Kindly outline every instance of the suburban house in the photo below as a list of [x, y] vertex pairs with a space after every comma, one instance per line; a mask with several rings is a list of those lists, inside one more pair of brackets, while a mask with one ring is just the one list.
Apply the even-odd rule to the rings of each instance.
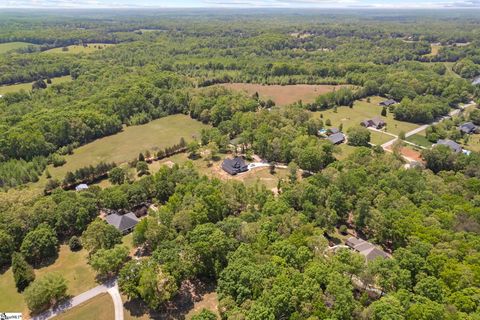
[[88, 189], [88, 185], [86, 184], [80, 184], [76, 186], [75, 189], [77, 191], [87, 190]]
[[107, 223], [113, 226], [123, 234], [127, 234], [131, 232], [136, 225], [138, 224], [139, 220], [133, 212], [130, 212], [126, 214], [113, 213], [107, 216], [106, 217], [105, 219]]
[[366, 119], [359, 124], [365, 127], [372, 127], [378, 129], [380, 129], [386, 125], [386, 122], [382, 119], [378, 117], [374, 117], [376, 118], [368, 119]]
[[222, 164], [222, 169], [231, 175], [236, 175], [236, 174], [248, 171], [248, 167], [242, 157], [236, 157], [232, 159], [225, 159]]
[[443, 145], [447, 146], [453, 151], [457, 153], [458, 153], [462, 152], [462, 148], [459, 144], [454, 141], [447, 139], [439, 139], [436, 145]]
[[334, 144], [340, 144], [344, 142], [345, 140], [345, 136], [342, 132], [338, 132], [336, 133], [331, 135], [326, 139], [328, 140]]
[[467, 122], [465, 123], [464, 123], [459, 126], [459, 130], [463, 133], [468, 134], [472, 134], [477, 132], [477, 126], [476, 126], [471, 122]]
[[387, 107], [391, 105], [397, 104], [397, 102], [396, 101], [392, 99], [388, 99], [388, 100], [383, 101], [378, 104], [381, 106], [385, 106]]
[[353, 250], [359, 253], [364, 256], [367, 262], [372, 261], [378, 257], [386, 259], [390, 258], [390, 255], [378, 248], [373, 244], [365, 240], [354, 237], [351, 237], [346, 240], [345, 244]]

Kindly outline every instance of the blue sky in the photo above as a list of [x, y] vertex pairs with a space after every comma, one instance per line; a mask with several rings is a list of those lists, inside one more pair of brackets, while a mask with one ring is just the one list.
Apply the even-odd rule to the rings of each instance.
[[480, 0], [0, 0], [0, 7], [9, 7], [16, 8], [20, 7], [41, 8], [107, 8], [111, 7], [118, 8], [132, 7], [143, 8], [208, 8], [212, 7], [223, 8], [322, 8], [356, 8], [360, 7], [373, 8], [420, 8], [424, 9], [429, 8], [480, 8]]

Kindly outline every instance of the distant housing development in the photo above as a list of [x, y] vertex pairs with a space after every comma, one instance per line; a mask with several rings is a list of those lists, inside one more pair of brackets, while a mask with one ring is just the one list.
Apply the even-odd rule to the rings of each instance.
[[365, 240], [354, 237], [351, 237], [346, 240], [345, 244], [352, 249], [364, 256], [367, 262], [372, 261], [377, 258], [382, 258], [387, 259], [391, 257], [388, 254], [382, 250], [378, 248], [373, 244]]

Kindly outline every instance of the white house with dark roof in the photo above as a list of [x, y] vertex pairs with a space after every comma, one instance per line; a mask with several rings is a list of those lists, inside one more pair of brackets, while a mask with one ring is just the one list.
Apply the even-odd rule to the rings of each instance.
[[391, 256], [384, 251], [378, 248], [373, 244], [365, 240], [354, 237], [351, 237], [346, 240], [345, 244], [353, 250], [359, 253], [364, 256], [367, 262], [372, 261], [380, 257], [380, 258], [389, 259]]
[[114, 213], [107, 216], [106, 217], [105, 219], [107, 223], [113, 226], [123, 234], [127, 234], [131, 232], [136, 225], [138, 224], [139, 220], [133, 212], [128, 212], [130, 213], [124, 214]]

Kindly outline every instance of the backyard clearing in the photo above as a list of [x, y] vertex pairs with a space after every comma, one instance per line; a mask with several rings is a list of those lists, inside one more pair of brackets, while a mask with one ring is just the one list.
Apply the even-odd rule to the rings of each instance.
[[220, 86], [239, 91], [243, 91], [250, 95], [252, 95], [258, 92], [259, 96], [262, 100], [266, 100], [270, 99], [274, 101], [277, 106], [285, 106], [301, 100], [306, 103], [311, 103], [320, 95], [330, 92], [342, 87], [342, 85], [307, 85], [303, 84], [295, 85], [266, 85], [246, 83], [227, 83], [225, 84], [220, 84]]
[[102, 293], [87, 301], [82, 304], [71, 309], [53, 318], [53, 319], [58, 320], [91, 320], [95, 319], [110, 320], [115, 320], [114, 305], [112, 299], [108, 293]]
[[63, 47], [55, 48], [44, 51], [44, 53], [68, 53], [72, 54], [85, 53], [87, 54], [102, 50], [109, 47], [114, 46], [114, 44], [96, 43], [90, 43], [92, 44], [78, 45], [72, 45], [67, 47]]
[[199, 137], [201, 129], [207, 128], [207, 125], [193, 119], [186, 115], [178, 114], [157, 119], [143, 125], [125, 127], [123, 131], [119, 133], [99, 139], [78, 148], [74, 150], [74, 154], [65, 157], [67, 161], [65, 165], [55, 168], [49, 165], [48, 169], [52, 177], [63, 179], [67, 171], [74, 171], [84, 166], [95, 165], [101, 162], [113, 162], [120, 164], [137, 158], [140, 153], [148, 150], [152, 152], [178, 143], [182, 137], [188, 142], [193, 140], [193, 137]]
[[[17, 92], [21, 90], [30, 91], [32, 90], [32, 85], [33, 81], [28, 83], [22, 83], [10, 85], [2, 86], [0, 86], [0, 94], [10, 93], [13, 92]], [[72, 79], [70, 75], [66, 75], [68, 76], [57, 77], [51, 78], [52, 82], [52, 84], [47, 84], [47, 86], [50, 86], [54, 84], [59, 84], [65, 82], [72, 81]]]
[[8, 52], [14, 50], [24, 48], [31, 46], [36, 46], [35, 44], [24, 42], [9, 42], [5, 43], [0, 43], [0, 54]]

